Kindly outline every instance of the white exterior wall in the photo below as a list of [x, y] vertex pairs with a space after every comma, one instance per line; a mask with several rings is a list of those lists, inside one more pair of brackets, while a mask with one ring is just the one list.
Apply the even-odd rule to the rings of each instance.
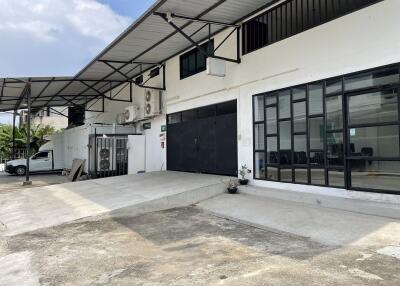
[[[253, 166], [253, 150], [252, 95], [291, 86], [393, 63], [400, 62], [400, 34], [397, 29], [400, 25], [400, 18], [398, 14], [400, 10], [400, 0], [386, 0], [276, 43], [243, 56], [241, 64], [227, 63], [227, 73], [225, 78], [212, 77], [203, 72], [187, 78], [180, 81], [179, 64], [179, 56], [169, 60], [166, 65], [166, 113], [170, 113], [226, 101], [234, 99], [238, 100], [238, 163]], [[160, 126], [165, 123], [165, 117], [154, 119], [152, 130], [146, 131], [147, 149], [146, 163], [150, 170], [159, 170], [160, 162], [166, 164], [165, 151], [159, 149]], [[217, 55], [234, 58], [236, 54], [236, 33], [218, 50]], [[254, 180], [252, 184], [277, 187], [287, 187], [288, 184], [260, 181]], [[299, 188], [313, 191], [330, 189], [311, 186], [288, 185], [292, 188]], [[229, 30], [215, 37], [215, 47], [221, 42]], [[134, 93], [135, 101], [140, 92], [135, 89]]]
[[37, 117], [33, 118], [32, 123], [30, 123], [34, 126], [39, 126], [37, 125], [46, 126], [50, 126], [54, 127], [55, 130], [60, 130], [66, 128], [68, 125], [68, 118], [60, 115], [58, 116], [52, 116], [46, 117], [48, 116], [41, 117]]

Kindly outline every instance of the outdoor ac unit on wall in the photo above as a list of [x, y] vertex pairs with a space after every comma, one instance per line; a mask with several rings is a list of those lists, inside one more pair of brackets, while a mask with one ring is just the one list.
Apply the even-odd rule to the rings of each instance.
[[112, 171], [116, 170], [116, 142], [115, 138], [97, 138], [97, 170], [101, 172]]
[[162, 91], [158, 90], [150, 89], [145, 89], [144, 111], [144, 117], [146, 118], [150, 118], [159, 115], [161, 111], [161, 101]]
[[125, 114], [124, 112], [125, 118], [125, 123], [132, 123], [138, 120], [139, 110], [139, 106], [135, 105], [132, 105], [125, 108]]
[[118, 115], [117, 113], [116, 122], [119, 125], [121, 125], [126, 123], [125, 114], [126, 113], [119, 113]]

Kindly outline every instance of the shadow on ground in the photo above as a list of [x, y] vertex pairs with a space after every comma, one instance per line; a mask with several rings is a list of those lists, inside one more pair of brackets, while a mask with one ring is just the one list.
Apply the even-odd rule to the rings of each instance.
[[0, 285], [54, 285], [292, 285], [395, 285], [400, 280], [399, 259], [377, 254], [375, 249], [349, 247], [334, 248], [310, 241], [309, 239], [258, 229], [213, 216], [195, 207], [187, 207], [151, 213], [131, 218], [105, 219], [95, 218], [17, 235], [3, 239], [0, 251]]

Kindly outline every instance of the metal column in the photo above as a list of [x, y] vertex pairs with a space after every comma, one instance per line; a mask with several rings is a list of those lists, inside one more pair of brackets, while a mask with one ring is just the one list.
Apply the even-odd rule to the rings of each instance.
[[23, 185], [31, 185], [32, 183], [30, 180], [30, 166], [29, 162], [30, 152], [30, 141], [31, 133], [30, 135], [31, 129], [31, 84], [27, 83], [26, 95], [27, 97], [27, 108], [28, 112], [27, 117], [27, 132], [26, 151], [26, 179]]
[[16, 121], [16, 112], [18, 111], [14, 110], [13, 117], [13, 122], [12, 139], [12, 160], [15, 160], [15, 136], [16, 131], [15, 127]]

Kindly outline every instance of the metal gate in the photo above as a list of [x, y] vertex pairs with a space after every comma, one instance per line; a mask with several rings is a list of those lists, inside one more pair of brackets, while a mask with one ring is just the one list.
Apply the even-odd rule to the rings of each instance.
[[89, 172], [90, 176], [95, 178], [117, 176], [128, 174], [128, 149], [127, 147], [128, 139], [129, 138], [115, 135], [106, 136], [92, 135], [89, 138]]
[[185, 111], [178, 113], [168, 115], [167, 138], [167, 169], [177, 171], [193, 172], [236, 176], [238, 163], [237, 156], [237, 122], [236, 101], [223, 103]]

